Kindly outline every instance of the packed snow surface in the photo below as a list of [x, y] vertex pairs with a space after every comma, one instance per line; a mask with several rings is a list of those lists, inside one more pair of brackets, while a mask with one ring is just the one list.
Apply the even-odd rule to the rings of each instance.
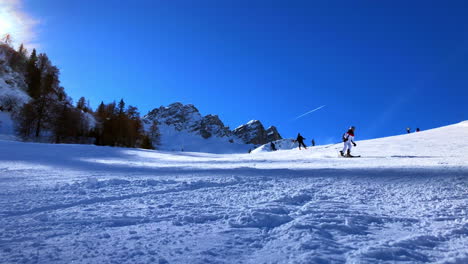
[[11, 117], [11, 113], [5, 112], [0, 111], [0, 140], [17, 140], [14, 129], [14, 123]]
[[454, 125], [407, 135], [358, 142], [353, 152], [364, 157], [347, 159], [336, 156], [341, 145], [317, 146], [300, 151], [296, 149], [248, 154], [216, 154], [154, 151], [78, 145], [54, 145], [0, 141], [0, 263], [346, 263], [427, 263], [468, 263], [468, 121]]

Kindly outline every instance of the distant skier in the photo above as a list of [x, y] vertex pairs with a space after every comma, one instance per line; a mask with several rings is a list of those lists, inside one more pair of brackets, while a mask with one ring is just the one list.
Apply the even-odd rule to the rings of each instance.
[[408, 134], [411, 133], [411, 129], [409, 128], [410, 127], [406, 128], [406, 130]]
[[420, 129], [418, 128], [416, 128], [416, 132], [420, 132]]
[[271, 141], [270, 146], [271, 150], [273, 151], [277, 151], [275, 144], [272, 142]]
[[[341, 156], [346, 157], [355, 157], [351, 155], [351, 152], [352, 146], [356, 147], [356, 143], [354, 141], [354, 135], [355, 127], [353, 126], [352, 125], [349, 129], [343, 136], [344, 147], [342, 151], [340, 151]], [[346, 152], [346, 156], [345, 154]]]
[[305, 150], [306, 149], [307, 149], [306, 145], [304, 143], [305, 138], [300, 135], [300, 133], [298, 133], [298, 135], [296, 139], [296, 143], [297, 141], [299, 145], [299, 150], [301, 150], [301, 146], [303, 146]]
[[315, 147], [315, 140], [313, 138], [311, 142], [313, 147], [314, 145]]

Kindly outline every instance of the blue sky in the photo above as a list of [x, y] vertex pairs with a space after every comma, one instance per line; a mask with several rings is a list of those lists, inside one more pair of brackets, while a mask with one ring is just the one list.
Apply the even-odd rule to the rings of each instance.
[[[337, 141], [349, 125], [357, 126], [357, 139], [373, 138], [404, 133], [406, 127], [426, 129], [446, 125], [468, 119], [468, 1], [350, 1], [149, 1], [86, 0], [78, 1], [46, 0], [24, 0], [22, 10], [39, 21], [35, 28], [40, 51], [45, 51], [60, 68], [62, 84], [75, 101], [81, 96], [87, 97], [95, 108], [101, 100], [108, 102], [122, 98], [129, 104], [136, 105], [143, 114], [156, 107], [178, 101], [193, 104], [204, 114], [218, 114], [226, 124], [233, 128], [252, 119], [260, 119], [266, 126], [276, 125], [283, 137], [293, 137], [300, 131], [308, 140], [315, 138], [318, 144]], [[297, 116], [323, 105], [322, 109], [295, 120]]]

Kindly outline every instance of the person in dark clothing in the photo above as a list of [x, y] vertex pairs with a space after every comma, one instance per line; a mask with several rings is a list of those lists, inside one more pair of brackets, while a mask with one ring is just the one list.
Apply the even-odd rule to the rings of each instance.
[[410, 127], [406, 128], [406, 130], [408, 134], [411, 133], [411, 129], [409, 128]]
[[305, 138], [300, 135], [300, 133], [298, 133], [298, 135], [296, 139], [296, 143], [297, 141], [299, 145], [299, 150], [301, 150], [301, 146], [303, 146], [305, 150], [306, 149], [307, 149], [306, 145], [304, 143]]
[[315, 140], [313, 138], [311, 144], [312, 142], [312, 146], [315, 146]]
[[272, 151], [276, 151], [277, 150], [275, 145], [272, 141], [270, 144], [270, 147]]
[[416, 128], [416, 132], [420, 132], [420, 129], [418, 128]]

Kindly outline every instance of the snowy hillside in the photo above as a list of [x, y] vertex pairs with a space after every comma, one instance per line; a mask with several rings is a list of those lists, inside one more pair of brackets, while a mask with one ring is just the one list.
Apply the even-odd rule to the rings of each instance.
[[346, 263], [468, 263], [468, 127], [468, 121], [457, 124], [413, 134], [357, 142], [358, 146], [353, 151], [363, 158], [347, 159], [336, 156], [341, 145], [317, 146], [300, 151], [296, 149], [248, 154], [218, 154], [154, 151], [80, 145], [58, 145], [0, 141], [0, 263]]
[[[161, 124], [159, 127], [161, 135], [160, 143], [157, 147], [159, 150], [170, 151], [204, 152], [205, 153], [247, 153], [249, 149], [253, 148], [253, 145], [243, 143], [238, 139], [234, 137], [220, 137], [214, 136], [206, 139], [195, 133], [185, 130], [178, 131], [175, 127], [171, 125]], [[232, 143], [228, 141], [232, 139]]]
[[26, 92], [26, 84], [23, 76], [17, 72], [11, 69], [7, 64], [3, 48], [0, 46], [0, 111], [11, 111], [25, 103], [29, 101], [30, 99]]

